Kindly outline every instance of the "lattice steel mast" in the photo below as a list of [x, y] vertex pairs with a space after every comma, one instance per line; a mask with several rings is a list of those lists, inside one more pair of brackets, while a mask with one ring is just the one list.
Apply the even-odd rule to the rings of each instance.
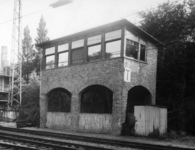
[[9, 104], [10, 107], [11, 105], [11, 108], [17, 107], [21, 105], [22, 95], [22, 49], [21, 38], [22, 34], [21, 19], [21, 4], [22, 0], [14, 0], [14, 6], [13, 21], [12, 38], [12, 42], [11, 59], [12, 75], [11, 79], [12, 78], [10, 82], [11, 90], [11, 94]]

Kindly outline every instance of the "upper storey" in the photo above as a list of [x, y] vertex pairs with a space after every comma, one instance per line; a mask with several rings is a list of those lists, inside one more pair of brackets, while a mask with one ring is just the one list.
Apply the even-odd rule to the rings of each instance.
[[125, 57], [143, 63], [147, 63], [147, 50], [149, 46], [155, 49], [162, 44], [141, 29], [132, 24], [128, 21], [124, 19], [119, 21], [101, 26], [71, 35], [67, 36], [57, 39], [38, 44], [37, 46], [43, 48], [43, 69], [50, 69], [80, 64], [84, 64], [90, 62], [98, 61], [120, 57]]

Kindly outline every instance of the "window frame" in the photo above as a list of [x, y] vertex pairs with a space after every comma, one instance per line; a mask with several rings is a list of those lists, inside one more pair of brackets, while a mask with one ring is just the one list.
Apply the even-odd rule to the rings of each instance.
[[[104, 38], [104, 47], [105, 55], [105, 59], [110, 59], [122, 57], [121, 56], [122, 51], [121, 53], [122, 47], [122, 42], [123, 44], [122, 40], [123, 38], [121, 37], [125, 36], [123, 34], [123, 29], [120, 28], [120, 29], [113, 30], [108, 32], [104, 33], [105, 37]], [[119, 56], [118, 57], [108, 58], [106, 56], [106, 44], [108, 43], [115, 42], [116, 41], [121, 41], [121, 43], [119, 52]], [[121, 32], [121, 36], [117, 38], [113, 39], [106, 40], [106, 34], [112, 32], [117, 31], [120, 30]]]
[[[114, 39], [107, 41], [105, 40], [104, 46], [105, 50], [105, 59], [110, 59], [117, 58], [121, 57], [121, 48], [122, 42], [122, 38], [116, 38], [118, 39]], [[121, 41], [119, 53], [119, 56], [111, 58], [107, 58], [106, 55], [106, 44], [109, 43], [115, 42], [116, 41]]]
[[[65, 67], [69, 66], [69, 58], [70, 60], [69, 55], [70, 51], [69, 50], [70, 43], [64, 43], [56, 46], [59, 47], [61, 45], [69, 44], [68, 45], [68, 49], [58, 52], [58, 47], [57, 50], [57, 66], [58, 68]], [[59, 66], [59, 62], [60, 64], [59, 59], [59, 55], [64, 53], [68, 53], [68, 56], [67, 65], [63, 66]], [[62, 63], [63, 63], [63, 62], [62, 61]]]
[[[140, 41], [137, 42], [128, 38], [126, 38], [125, 44], [126, 42], [125, 49], [125, 55], [123, 55], [127, 58], [137, 61], [145, 63], [147, 63], [147, 49], [146, 51], [147, 46], [146, 45], [139, 42]], [[137, 43], [138, 45], [137, 59], [133, 57], [128, 56], [126, 55], [127, 45], [127, 41], [129, 41]], [[139, 59], [141, 58], [141, 46], [144, 46], [145, 47], [145, 51], [144, 60]]]
[[[55, 52], [56, 54], [56, 47], [54, 46], [50, 46], [52, 47], [45, 48], [44, 53], [45, 54], [44, 59], [45, 59], [44, 62], [45, 64], [44, 69], [47, 70], [54, 69], [55, 68], [56, 60], [55, 54], [56, 56]], [[54, 56], [54, 64], [53, 62], [54, 67], [52, 68], [47, 68], [47, 65], [48, 67], [46, 60], [47, 62], [47, 57], [49, 57], [50, 56]], [[51, 48], [54, 47], [54, 52], [49, 54], [46, 54], [46, 50], [49, 48]]]
[[72, 48], [72, 43], [76, 41], [72, 41], [71, 44], [71, 65], [76, 65], [85, 63], [85, 56], [84, 57], [84, 59], [82, 63], [73, 63], [73, 52], [79, 49], [83, 48], [83, 54], [84, 56], [85, 54], [85, 39], [79, 39], [81, 40], [76, 40], [78, 41], [83, 40], [84, 43], [83, 46], [75, 47], [77, 48]]
[[[87, 62], [92, 62], [97, 61], [102, 59], [102, 40], [103, 42], [102, 34], [98, 34], [98, 35], [91, 36], [87, 38], [87, 44], [86, 42], [87, 52]], [[100, 58], [98, 59], [93, 60], [89, 60], [89, 47], [98, 46], [96, 45], [100, 45]], [[91, 44], [88, 44], [88, 39], [96, 36], [100, 36], [100, 42], [95, 43]]]

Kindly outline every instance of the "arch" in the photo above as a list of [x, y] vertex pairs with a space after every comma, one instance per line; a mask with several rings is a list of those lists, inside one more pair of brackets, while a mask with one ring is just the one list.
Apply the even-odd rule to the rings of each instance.
[[113, 94], [113, 92], [108, 88], [104, 86], [100, 85], [91, 85], [87, 87], [80, 92], [80, 97], [81, 101], [80, 106], [80, 112], [83, 113], [96, 113], [101, 114], [108, 113], [112, 113]]
[[135, 134], [134, 133], [134, 128], [136, 120], [135, 121], [134, 112], [134, 106], [144, 105], [148, 105], [151, 104], [151, 94], [148, 89], [142, 86], [136, 86], [132, 88], [128, 91], [127, 105], [126, 112], [125, 122], [124, 125], [123, 123], [122, 134], [127, 135]]
[[128, 91], [127, 107], [127, 112], [134, 113], [134, 106], [144, 105], [148, 105], [152, 103], [151, 98], [152, 97], [150, 91], [146, 88], [142, 86], [136, 86], [132, 88]]
[[47, 95], [48, 99], [48, 112], [70, 112], [71, 106], [71, 93], [67, 90], [63, 88], [54, 88], [56, 89], [52, 89], [50, 92], [49, 91]]

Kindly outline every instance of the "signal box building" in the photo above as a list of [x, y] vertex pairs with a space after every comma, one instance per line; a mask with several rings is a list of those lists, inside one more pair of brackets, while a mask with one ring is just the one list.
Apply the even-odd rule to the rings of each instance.
[[57, 39], [38, 44], [37, 46], [43, 49], [42, 70], [41, 90], [40, 109], [40, 126], [43, 127], [81, 132], [104, 133], [119, 135], [124, 130], [124, 126], [130, 126], [136, 122], [134, 114], [135, 113], [134, 106], [155, 104], [156, 86], [156, 75], [158, 46], [162, 45], [158, 41], [148, 34], [125, 19], [84, 31]]

